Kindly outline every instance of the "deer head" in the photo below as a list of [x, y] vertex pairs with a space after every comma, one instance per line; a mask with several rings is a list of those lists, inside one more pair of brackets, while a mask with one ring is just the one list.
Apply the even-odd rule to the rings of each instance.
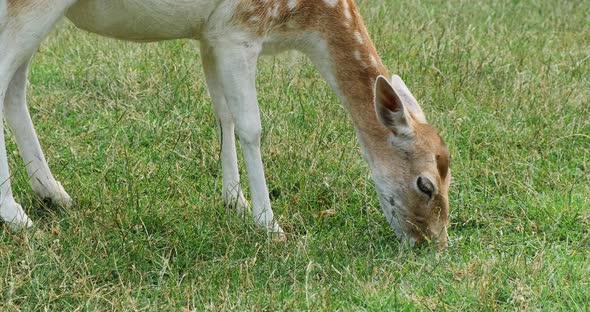
[[386, 129], [386, 138], [379, 141], [386, 145], [373, 154], [369, 163], [372, 170], [372, 175], [379, 197], [379, 201], [385, 216], [399, 238], [408, 241], [411, 245], [429, 240], [436, 241], [439, 247], [444, 248], [447, 244], [448, 202], [448, 192], [450, 180], [449, 157], [448, 149], [435, 128], [428, 124], [421, 107], [399, 76], [394, 76], [391, 83], [382, 76], [378, 76], [375, 86], [375, 109], [379, 121]]

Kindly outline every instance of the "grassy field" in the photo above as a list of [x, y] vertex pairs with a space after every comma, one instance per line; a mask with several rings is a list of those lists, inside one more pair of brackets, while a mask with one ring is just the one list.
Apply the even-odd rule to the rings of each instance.
[[[34, 230], [12, 235], [5, 226], [0, 233], [0, 311], [78, 310], [346, 310], [502, 310], [506, 309], [585, 310], [590, 308], [590, 1], [391, 1], [367, 0], [358, 2], [386, 67], [404, 78], [446, 140], [453, 156], [452, 170], [450, 248], [440, 255], [428, 248], [413, 250], [399, 244], [379, 208], [376, 195], [346, 111], [306, 59], [295, 53], [262, 60], [258, 83], [264, 128], [263, 153], [274, 210], [290, 238], [285, 244], [274, 244], [260, 228], [224, 209], [221, 200], [221, 172], [213, 112], [207, 95], [196, 42], [176, 41], [144, 45], [114, 41], [77, 31], [64, 21], [41, 47], [30, 74], [29, 105], [52, 170], [78, 204], [66, 211], [45, 206], [32, 197], [25, 170], [12, 140], [8, 144], [15, 196], [36, 223]], [[334, 208], [335, 215], [322, 213]]]

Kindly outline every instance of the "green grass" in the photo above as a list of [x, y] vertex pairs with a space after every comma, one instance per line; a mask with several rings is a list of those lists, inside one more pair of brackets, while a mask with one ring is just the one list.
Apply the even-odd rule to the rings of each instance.
[[[510, 309], [587, 310], [590, 296], [590, 1], [358, 1], [386, 67], [404, 78], [450, 146], [452, 161], [450, 248], [442, 254], [426, 249], [410, 250], [399, 244], [380, 210], [366, 164], [362, 160], [348, 115], [310, 64], [298, 54], [287, 54], [261, 61], [258, 84], [264, 129], [263, 154], [274, 210], [289, 236], [289, 242], [277, 245], [252, 223], [224, 209], [221, 200], [221, 173], [214, 118], [205, 87], [196, 42], [178, 41], [141, 45], [110, 40], [75, 30], [69, 23], [62, 23], [41, 47], [30, 73], [29, 106], [52, 170], [78, 204], [66, 211], [44, 206], [32, 197], [25, 172], [12, 141], [8, 144], [15, 196], [37, 224], [34, 230], [18, 234], [0, 231], [0, 311], [64, 310], [304, 310], [505, 310]], [[321, 214], [328, 208], [337, 210], [333, 217]]]

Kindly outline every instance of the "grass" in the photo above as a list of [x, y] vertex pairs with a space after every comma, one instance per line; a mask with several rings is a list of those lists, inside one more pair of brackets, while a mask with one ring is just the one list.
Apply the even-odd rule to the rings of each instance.
[[[428, 249], [408, 249], [398, 243], [381, 213], [367, 167], [361, 157], [349, 118], [331, 91], [305, 59], [293, 53], [261, 61], [258, 84], [264, 128], [263, 153], [274, 210], [289, 235], [289, 242], [277, 245], [248, 220], [243, 220], [221, 205], [221, 176], [214, 116], [207, 96], [196, 42], [177, 41], [140, 45], [106, 39], [75, 30], [69, 23], [61, 23], [41, 47], [30, 72], [29, 105], [51, 167], [78, 205], [67, 211], [46, 207], [32, 197], [24, 168], [11, 141], [8, 145], [15, 195], [36, 223], [35, 229], [19, 234], [0, 231], [0, 310], [281, 310], [505, 310], [510, 309], [587, 310], [590, 299], [590, 22], [590, 1], [381, 1], [358, 1], [386, 67], [404, 78], [450, 146], [453, 159], [452, 168], [450, 248], [442, 255]], [[337, 211], [333, 216], [321, 213], [330, 209]]]

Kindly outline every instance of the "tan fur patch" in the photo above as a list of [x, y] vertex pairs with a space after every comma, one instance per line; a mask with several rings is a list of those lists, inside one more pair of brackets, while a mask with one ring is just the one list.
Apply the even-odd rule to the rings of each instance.
[[244, 0], [240, 0], [233, 17], [234, 21], [246, 27], [256, 34], [261, 35], [272, 32], [279, 26], [284, 25], [287, 21], [289, 16], [293, 13], [294, 9], [289, 9], [287, 1]]

